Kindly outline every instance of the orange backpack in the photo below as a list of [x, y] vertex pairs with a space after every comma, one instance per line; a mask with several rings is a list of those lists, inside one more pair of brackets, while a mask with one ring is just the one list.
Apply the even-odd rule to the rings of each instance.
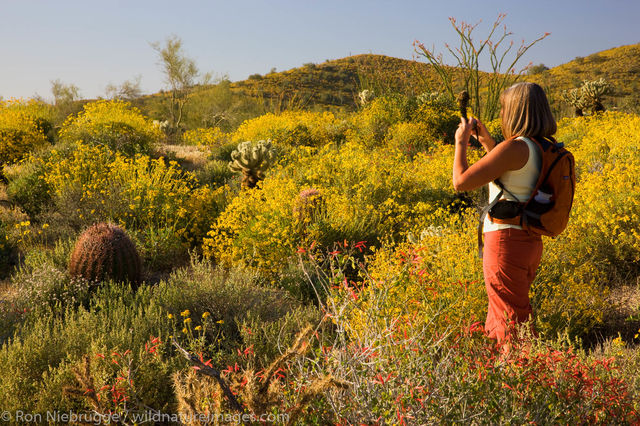
[[[518, 225], [528, 232], [553, 237], [557, 236], [566, 228], [573, 201], [575, 189], [575, 162], [572, 154], [553, 138], [537, 140], [531, 138], [539, 148], [541, 155], [541, 164], [540, 173], [531, 197], [526, 201], [521, 201], [507, 190], [497, 178], [494, 182], [502, 189], [491, 203], [483, 210], [479, 227], [480, 254], [482, 250], [482, 229], [484, 217], [488, 214], [493, 222]], [[505, 191], [518, 201], [499, 200]]]

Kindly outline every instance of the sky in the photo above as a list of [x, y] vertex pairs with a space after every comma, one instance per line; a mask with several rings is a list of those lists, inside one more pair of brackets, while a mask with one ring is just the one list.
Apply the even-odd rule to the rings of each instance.
[[220, 1], [172, 0], [0, 0], [0, 94], [3, 98], [40, 96], [51, 101], [51, 81], [58, 80], [78, 87], [82, 98], [104, 97], [107, 84], [117, 85], [140, 76], [143, 93], [154, 93], [165, 87], [164, 77], [151, 43], [164, 41], [173, 34], [182, 40], [185, 55], [194, 60], [201, 71], [227, 77], [232, 81], [242, 80], [255, 73], [265, 74], [271, 70], [284, 71], [310, 62], [317, 63], [363, 53], [381, 54], [406, 59], [414, 58], [413, 41], [417, 40], [438, 51], [444, 51], [444, 43], [455, 44], [458, 40], [448, 18], [479, 24], [474, 33], [481, 40], [500, 12], [508, 14], [504, 21], [516, 42], [533, 40], [546, 32], [552, 34], [530, 49], [522, 59], [522, 63], [544, 64], [551, 67], [606, 49], [640, 42], [640, 0], [448, 0], [444, 1], [416, 0], [236, 0]]

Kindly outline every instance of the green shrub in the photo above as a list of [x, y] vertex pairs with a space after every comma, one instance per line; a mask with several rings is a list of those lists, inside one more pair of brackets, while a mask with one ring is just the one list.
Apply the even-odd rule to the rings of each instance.
[[16, 302], [19, 306], [43, 315], [51, 314], [56, 315], [63, 313], [69, 307], [75, 307], [88, 304], [91, 292], [95, 285], [85, 279], [72, 277], [66, 272], [66, 268], [61, 270], [48, 263], [44, 263], [30, 271], [17, 274], [12, 281], [19, 284]]
[[201, 168], [195, 171], [196, 177], [200, 183], [210, 185], [213, 187], [219, 187], [224, 185], [231, 181], [237, 174], [229, 169], [229, 161], [221, 160], [210, 160]]
[[51, 197], [49, 191], [49, 187], [43, 178], [44, 172], [44, 167], [42, 162], [32, 160], [23, 162], [19, 165], [13, 166], [8, 169], [7, 176], [9, 183], [7, 189], [7, 194], [10, 200], [18, 205], [31, 217], [35, 217], [40, 214], [50, 201]]

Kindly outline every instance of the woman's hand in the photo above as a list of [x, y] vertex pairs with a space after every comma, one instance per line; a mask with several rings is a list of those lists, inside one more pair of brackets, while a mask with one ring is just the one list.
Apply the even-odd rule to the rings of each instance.
[[486, 127], [479, 119], [475, 119], [477, 127], [477, 136], [480, 143], [484, 147], [487, 152], [491, 151], [496, 145], [495, 140], [491, 136]]
[[461, 116], [461, 121], [457, 129], [455, 134], [455, 138], [456, 146], [460, 145], [465, 147], [469, 146], [471, 133], [472, 132], [474, 119], [466, 119]]

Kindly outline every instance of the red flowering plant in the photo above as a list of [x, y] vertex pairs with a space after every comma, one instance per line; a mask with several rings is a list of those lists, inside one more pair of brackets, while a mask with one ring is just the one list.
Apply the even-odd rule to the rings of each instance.
[[64, 394], [84, 402], [85, 407], [102, 416], [113, 416], [126, 424], [131, 418], [132, 414], [150, 410], [159, 395], [163, 390], [160, 384], [164, 379], [161, 357], [164, 350], [164, 344], [159, 337], [150, 336], [144, 347], [136, 351], [129, 349], [122, 351], [116, 350], [104, 351], [85, 356], [72, 370], [76, 380], [75, 386], [68, 386], [63, 389]]

